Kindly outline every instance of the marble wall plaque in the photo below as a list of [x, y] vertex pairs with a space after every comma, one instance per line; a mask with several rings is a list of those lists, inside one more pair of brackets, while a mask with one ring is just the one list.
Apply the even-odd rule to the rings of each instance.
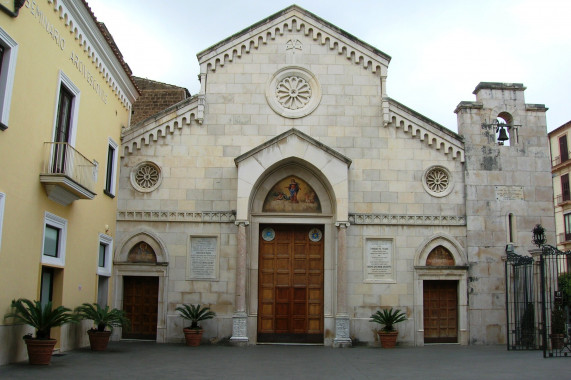
[[365, 245], [364, 270], [364, 278], [365, 282], [395, 282], [394, 265], [393, 239], [371, 238], [365, 238]]
[[496, 200], [502, 201], [515, 200], [524, 200], [524, 194], [522, 186], [495, 186]]
[[216, 280], [218, 277], [218, 256], [217, 237], [207, 236], [191, 236], [190, 238], [188, 264], [187, 267], [187, 278], [193, 280]]

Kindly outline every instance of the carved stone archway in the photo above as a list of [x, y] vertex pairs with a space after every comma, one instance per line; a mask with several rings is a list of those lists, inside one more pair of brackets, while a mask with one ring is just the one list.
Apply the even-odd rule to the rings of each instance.
[[[325, 268], [324, 297], [325, 329], [336, 332], [334, 339], [326, 338], [325, 344], [340, 346], [350, 345], [349, 316], [347, 311], [346, 266], [346, 228], [348, 224], [348, 170], [351, 160], [314, 139], [295, 129], [291, 129], [235, 159], [238, 170], [237, 212], [236, 221], [238, 228], [238, 254], [236, 274], [236, 308], [233, 319], [233, 335], [231, 340], [235, 343], [255, 342], [256, 330], [258, 264], [258, 236], [260, 223], [320, 224], [324, 226], [325, 249], [324, 264]], [[277, 182], [290, 175], [300, 177], [314, 189], [321, 202], [321, 211], [317, 213], [298, 214], [278, 213], [265, 213], [262, 209], [264, 201], [268, 193]]]
[[[438, 233], [428, 238], [420, 244], [417, 250], [414, 261], [414, 309], [415, 331], [415, 345], [420, 346], [424, 345], [424, 337], [423, 312], [424, 308], [423, 289], [423, 282], [427, 280], [453, 280], [458, 281], [458, 344], [467, 345], [469, 337], [468, 322], [468, 305], [467, 292], [468, 270], [467, 260], [464, 250], [459, 242], [452, 236], [442, 233]], [[447, 260], [449, 264], [453, 261], [455, 265], [433, 265], [437, 262], [427, 263], [428, 258], [431, 257], [431, 253], [438, 251], [439, 248], [443, 248], [446, 253], [452, 256]]]
[[[118, 308], [122, 308], [123, 302], [123, 277], [128, 276], [153, 277], [158, 277], [159, 282], [157, 320], [157, 342], [164, 343], [167, 341], [167, 325], [166, 320], [167, 314], [168, 272], [169, 256], [166, 246], [156, 233], [146, 229], [140, 229], [130, 234], [119, 244], [114, 256], [114, 307]], [[129, 260], [129, 253], [133, 251], [133, 248], [141, 245], [142, 242], [149, 247], [149, 252], [153, 252], [156, 257], [156, 262], [133, 262]], [[118, 340], [121, 335], [120, 329], [114, 329], [113, 338]]]

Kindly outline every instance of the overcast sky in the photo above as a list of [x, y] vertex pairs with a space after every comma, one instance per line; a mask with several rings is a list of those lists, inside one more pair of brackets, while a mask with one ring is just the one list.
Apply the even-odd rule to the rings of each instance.
[[[571, 119], [571, 32], [568, 25], [571, 12], [570, 0], [482, 0], [474, 1], [452, 0], [355, 0], [349, 1], [327, 0], [297, 0], [296, 4], [348, 32], [392, 57], [388, 72], [387, 92], [389, 96], [453, 131], [457, 131], [455, 109], [459, 102], [476, 100], [472, 92], [479, 82], [521, 82], [528, 88], [525, 93], [526, 103], [540, 103], [548, 106], [547, 123], [549, 132]], [[219, 0], [215, 1], [173, 0], [161, 2], [154, 0], [87, 0], [98, 20], [106, 24], [134, 75], [188, 88], [192, 95], [199, 91], [197, 53], [294, 3], [282, 0], [265, 1]]]

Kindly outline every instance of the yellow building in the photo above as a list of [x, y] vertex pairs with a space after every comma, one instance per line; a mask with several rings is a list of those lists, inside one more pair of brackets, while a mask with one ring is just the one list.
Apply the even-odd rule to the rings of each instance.
[[571, 249], [571, 195], [569, 178], [571, 170], [571, 160], [568, 141], [571, 128], [571, 121], [566, 123], [549, 133], [549, 137], [552, 162], [552, 171], [554, 195], [555, 207], [555, 223], [557, 238], [557, 248], [564, 251]]
[[[131, 106], [138, 96], [138, 90], [131, 78], [131, 73], [104, 25], [98, 22], [84, 0], [40, 0], [16, 1], [0, 0], [0, 189], [0, 311], [2, 315], [9, 311], [11, 299], [23, 297], [73, 308], [84, 302], [108, 302], [111, 289], [112, 258], [117, 204], [116, 196], [121, 128], [129, 125]], [[26, 359], [25, 346], [21, 337], [29, 331], [29, 327], [11, 325], [3, 319], [0, 323], [0, 364]], [[65, 326], [51, 332], [62, 352], [87, 343], [84, 326]]]

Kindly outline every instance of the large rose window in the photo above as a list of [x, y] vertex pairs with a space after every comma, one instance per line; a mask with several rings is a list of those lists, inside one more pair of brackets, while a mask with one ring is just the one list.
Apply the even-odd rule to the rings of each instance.
[[301, 67], [294, 66], [284, 68], [280, 70], [271, 78], [266, 91], [266, 99], [271, 108], [277, 113], [288, 118], [298, 118], [306, 116], [316, 109], [321, 99], [321, 89], [316, 77], [308, 70]]
[[305, 107], [310, 100], [312, 93], [310, 86], [305, 79], [295, 76], [285, 78], [277, 84], [276, 95], [278, 102], [285, 108], [294, 110]]

